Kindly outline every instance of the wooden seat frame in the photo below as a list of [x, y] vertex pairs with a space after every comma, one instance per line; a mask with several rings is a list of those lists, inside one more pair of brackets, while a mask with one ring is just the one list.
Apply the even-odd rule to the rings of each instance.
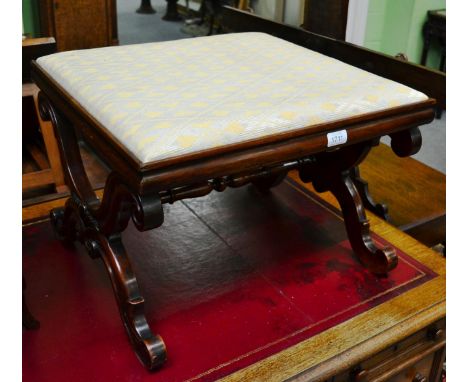
[[[40, 88], [39, 103], [42, 118], [51, 121], [55, 129], [66, 179], [71, 195], [64, 208], [51, 210], [51, 220], [59, 236], [67, 242], [81, 241], [93, 258], [102, 257], [111, 280], [121, 317], [135, 352], [144, 365], [152, 371], [166, 360], [166, 349], [162, 338], [152, 333], [144, 314], [144, 300], [139, 291], [137, 280], [120, 237], [131, 218], [139, 231], [157, 228], [163, 223], [163, 204], [205, 195], [213, 190], [222, 191], [227, 187], [239, 187], [251, 182], [263, 191], [279, 183], [291, 169], [298, 169], [303, 182], [312, 182], [318, 192], [331, 191], [340, 203], [350, 243], [359, 260], [373, 272], [383, 275], [398, 264], [394, 248], [378, 248], [372, 240], [362, 202], [351, 177], [351, 172], [364, 159], [371, 148], [378, 143], [381, 136], [390, 135], [394, 152], [401, 156], [413, 155], [421, 147], [421, 137], [418, 126], [430, 122], [434, 116], [435, 99], [315, 126], [186, 155], [143, 164], [119, 142], [33, 61], [32, 70], [34, 80]], [[75, 129], [80, 129], [80, 134], [112, 169], [105, 186], [102, 200], [98, 199], [89, 182], [81, 159]], [[310, 36], [324, 43], [336, 41], [324, 37], [256, 17], [227, 7], [223, 19], [248, 28], [250, 22], [257, 24], [256, 31], [285, 30], [289, 33], [279, 33], [279, 37], [298, 43], [294, 38], [287, 38], [292, 33], [297, 33], [305, 39]], [[327, 148], [327, 133], [345, 129], [348, 139], [343, 146]], [[374, 61], [379, 61], [380, 55], [375, 53]], [[396, 60], [397, 64], [409, 65]]]

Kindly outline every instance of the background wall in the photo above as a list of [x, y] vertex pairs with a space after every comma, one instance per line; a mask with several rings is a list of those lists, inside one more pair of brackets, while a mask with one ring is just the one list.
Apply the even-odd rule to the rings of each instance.
[[[369, 6], [367, 24], [364, 43], [365, 47], [392, 55], [402, 52], [407, 54], [410, 61], [420, 63], [423, 46], [423, 38], [422, 31], [423, 25], [427, 17], [427, 10], [442, 9], [446, 7], [446, 0], [369, 0]], [[429, 53], [427, 64], [428, 67], [438, 68], [440, 60], [440, 54], [434, 44]]]
[[22, 0], [23, 29], [24, 27], [23, 33], [29, 36], [34, 37], [38, 37], [40, 29], [39, 22], [39, 17], [38, 8], [37, 4], [38, 0]]
[[[423, 46], [422, 28], [427, 16], [427, 11], [446, 8], [446, 0], [368, 0], [368, 10], [365, 35], [363, 45], [370, 49], [393, 55], [401, 52], [406, 54], [412, 62], [420, 63]], [[301, 7], [304, 1], [296, 0], [284, 0], [284, 22], [291, 25], [300, 26], [302, 19]], [[275, 4], [282, 3], [277, 0], [258, 0], [253, 2], [256, 13], [266, 18], [275, 19]], [[440, 53], [435, 44], [431, 48], [426, 65], [433, 68], [438, 68], [440, 60]]]

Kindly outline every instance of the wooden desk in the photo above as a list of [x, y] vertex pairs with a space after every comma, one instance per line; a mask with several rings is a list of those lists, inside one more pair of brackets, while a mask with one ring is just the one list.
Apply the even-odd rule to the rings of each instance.
[[[296, 382], [317, 381], [341, 382], [348, 381], [404, 381], [411, 382], [422, 381], [439, 382], [445, 355], [445, 281], [445, 259], [436, 253], [369, 212], [369, 219], [375, 232], [399, 248], [404, 248], [407, 253], [439, 274], [435, 279], [340, 325], [223, 379], [221, 381], [292, 381]], [[318, 195], [323, 199], [338, 208], [336, 200], [329, 192]], [[315, 192], [312, 187], [306, 186], [310, 191]]]
[[[143, 369], [129, 351], [124, 331], [113, 319], [116, 312], [111, 294], [105, 287], [108, 281], [106, 272], [86, 256], [81, 245], [72, 248], [58, 245], [48, 222], [24, 227], [25, 268], [31, 276], [27, 293], [32, 309], [43, 324], [40, 332], [24, 332], [23, 356], [30, 361], [23, 364], [24, 382], [103, 380], [113, 380], [117, 376], [140, 381], [226, 380], [231, 381], [329, 381], [377, 380], [414, 381], [418, 373], [430, 381], [437, 381], [444, 350], [445, 284], [445, 259], [371, 214], [369, 218], [376, 234], [400, 250], [400, 266], [382, 282], [362, 268], [350, 252], [339, 216], [328, 206], [323, 206], [306, 188], [287, 180], [266, 195], [261, 195], [252, 188], [211, 194], [202, 200], [191, 200], [168, 207], [168, 215], [173, 224], [140, 236], [130, 227], [124, 238], [129, 248], [140, 248], [133, 259], [147, 302], [147, 314], [152, 326], [164, 328], [162, 332], [168, 342], [170, 362], [155, 375]], [[73, 341], [64, 341], [62, 327], [65, 318], [69, 338], [80, 337]], [[322, 197], [335, 202], [328, 193]], [[230, 224], [223, 224], [227, 216]]]

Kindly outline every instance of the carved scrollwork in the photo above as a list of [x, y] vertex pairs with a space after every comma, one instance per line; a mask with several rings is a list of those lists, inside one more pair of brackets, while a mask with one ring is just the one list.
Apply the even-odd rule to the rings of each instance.
[[162, 203], [173, 203], [176, 201], [184, 199], [204, 196], [213, 191], [222, 192], [228, 187], [235, 188], [241, 187], [249, 183], [251, 183], [262, 191], [265, 191], [279, 184], [286, 176], [289, 171], [312, 161], [314, 157], [306, 157], [300, 159], [284, 163], [279, 165], [262, 168], [245, 174], [230, 175], [208, 180], [205, 182], [193, 185], [181, 187], [160, 192], [159, 195]]
[[132, 191], [116, 173], [111, 173], [106, 183], [102, 203], [96, 196], [91, 186], [83, 165], [76, 135], [73, 126], [64, 116], [57, 112], [45, 95], [40, 93], [40, 110], [42, 118], [51, 120], [56, 133], [67, 183], [71, 192], [71, 197], [67, 200], [65, 207], [52, 210], [50, 215], [53, 226], [59, 238], [68, 243], [78, 240], [84, 245], [91, 257], [100, 257], [104, 262], [113, 286], [114, 293], [125, 328], [137, 356], [148, 369], [154, 369], [163, 363], [167, 357], [164, 343], [160, 337], [152, 333], [144, 314], [144, 300], [139, 291], [138, 284], [119, 234], [127, 227], [130, 217], [139, 230], [152, 229], [163, 223], [163, 213], [161, 201], [157, 193], [150, 195], [140, 195]]
[[45, 121], [51, 121], [55, 114], [54, 110], [50, 102], [41, 90], [38, 95], [38, 99], [39, 111], [40, 117]]
[[163, 222], [163, 213], [161, 199], [157, 193], [140, 195], [131, 191], [129, 187], [124, 183], [116, 173], [111, 173], [106, 182], [103, 199], [96, 213], [96, 217], [99, 223], [99, 230], [106, 234], [121, 232], [126, 228], [131, 217], [138, 230], [142, 231], [152, 229], [160, 226]]
[[95, 194], [87, 176], [82, 162], [80, 150], [74, 128], [70, 121], [63, 115], [54, 108], [52, 103], [41, 90], [38, 96], [39, 109], [41, 117], [45, 120], [50, 120], [53, 125], [59, 149], [66, 182], [72, 194], [75, 194], [78, 199], [89, 209], [95, 209], [99, 204], [99, 200]]
[[126, 330], [135, 352], [139, 359], [149, 370], [153, 370], [163, 364], [166, 359], [166, 348], [164, 342], [160, 336], [153, 334], [149, 326], [144, 313], [144, 299], [140, 292], [136, 277], [130, 263], [124, 246], [122, 242], [120, 234], [112, 234], [109, 238], [100, 232], [94, 231], [90, 235], [90, 242], [100, 254], [103, 260], [111, 280], [115, 296], [117, 300], [122, 321]]
[[422, 138], [421, 133], [418, 127], [414, 127], [409, 129], [398, 132], [390, 135], [391, 139], [391, 147], [395, 154], [401, 157], [405, 157], [410, 156], [416, 154], [420, 150], [422, 143]]
[[355, 166], [350, 172], [351, 177], [355, 185], [364, 204], [365, 208], [366, 208], [378, 216], [387, 221], [391, 221], [388, 212], [388, 207], [386, 204], [380, 203], [375, 202], [370, 192], [368, 182], [361, 177], [359, 167]]
[[299, 168], [299, 174], [302, 181], [311, 182], [318, 192], [330, 191], [337, 199], [341, 208], [350, 243], [355, 253], [361, 262], [373, 272], [377, 274], [385, 274], [396, 266], [398, 261], [395, 250], [389, 247], [379, 248], [375, 245], [371, 236], [369, 222], [366, 216], [362, 201], [350, 175], [350, 170], [355, 167], [365, 158], [374, 142], [364, 142], [344, 147], [337, 151], [321, 153], [316, 156], [315, 160], [304, 165]]

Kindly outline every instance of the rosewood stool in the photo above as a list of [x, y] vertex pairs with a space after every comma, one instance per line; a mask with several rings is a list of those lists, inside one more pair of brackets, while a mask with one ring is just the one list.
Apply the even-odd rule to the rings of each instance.
[[[291, 169], [297, 169], [303, 182], [312, 182], [318, 192], [331, 191], [339, 201], [351, 246], [362, 264], [377, 274], [385, 274], [398, 264], [393, 248], [378, 248], [372, 240], [363, 205], [352, 179], [352, 172], [383, 135], [391, 135], [393, 152], [400, 156], [408, 156], [418, 151], [421, 145], [421, 136], [417, 126], [430, 122], [434, 116], [434, 100], [413, 89], [264, 33], [238, 33], [165, 42], [64, 52], [43, 57], [32, 63], [33, 78], [41, 90], [39, 97], [42, 118], [52, 121], [58, 138], [61, 157], [71, 195], [64, 208], [51, 210], [51, 220], [59, 236], [66, 241], [83, 243], [92, 257], [102, 259], [109, 274], [124, 325], [137, 356], [149, 370], [159, 366], [167, 359], [164, 341], [149, 328], [144, 312], [144, 301], [120, 235], [131, 219], [140, 231], [158, 228], [163, 222], [163, 204], [206, 195], [213, 190], [222, 191], [227, 187], [238, 187], [251, 183], [264, 192], [279, 183]], [[98, 199], [89, 183], [79, 152], [76, 129], [112, 170], [106, 183], [102, 200]]]

